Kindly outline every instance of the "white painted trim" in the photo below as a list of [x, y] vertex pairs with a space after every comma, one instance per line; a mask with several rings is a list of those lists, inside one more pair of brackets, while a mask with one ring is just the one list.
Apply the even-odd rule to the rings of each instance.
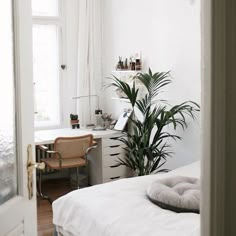
[[201, 133], [201, 145], [202, 149], [201, 162], [201, 182], [202, 186], [201, 193], [201, 230], [201, 236], [210, 236], [210, 220], [211, 188], [210, 190], [211, 182], [211, 147], [210, 149], [211, 141], [211, 79], [211, 42], [211, 1], [201, 0], [201, 39], [202, 44], [201, 46], [202, 50], [201, 62], [202, 66], [201, 87], [202, 92], [201, 105], [202, 113], [201, 111], [202, 119], [201, 117], [202, 122]]
[[28, 190], [27, 186], [28, 182], [27, 171], [27, 148], [28, 144], [34, 145], [33, 122], [33, 91], [32, 68], [32, 32], [31, 9], [31, 0], [13, 0], [14, 6], [14, 50], [15, 56], [14, 60], [15, 66], [15, 77], [16, 99], [16, 109], [17, 117], [16, 115], [17, 125], [17, 153], [19, 170], [18, 168], [19, 195], [3, 205], [2, 204], [0, 213], [1, 217], [1, 234], [5, 235], [4, 231], [8, 232], [21, 224], [24, 228], [24, 235], [37, 235], [36, 201], [35, 176], [34, 177], [34, 198], [31, 200], [28, 199]]
[[[31, 99], [28, 99], [33, 97], [32, 62], [32, 47], [29, 46], [32, 45], [32, 32], [31, 27], [32, 23], [28, 16], [28, 11], [31, 6], [30, 0], [23, 0], [19, 1], [15, 0], [14, 3], [14, 28], [15, 36], [14, 38], [15, 42], [14, 46], [15, 60], [14, 59], [15, 67], [15, 72], [16, 104], [16, 108], [17, 136], [18, 142], [17, 146], [18, 150], [19, 175], [20, 193], [23, 197], [28, 195], [27, 184], [23, 181], [27, 180], [25, 168], [26, 164], [27, 146], [34, 143], [34, 138], [33, 133], [31, 129], [33, 126], [33, 105]], [[24, 104], [29, 104], [28, 106]]]
[[61, 29], [60, 38], [60, 45], [61, 43], [60, 50], [60, 65], [66, 65], [65, 71], [60, 68], [60, 75], [59, 73], [60, 79], [60, 85], [59, 83], [60, 89], [60, 127], [64, 127], [65, 123], [65, 119], [64, 115], [65, 111], [65, 106], [64, 102], [66, 91], [64, 84], [65, 80], [68, 78], [67, 69], [68, 71], [67, 50], [67, 44], [68, 46], [67, 37], [67, 25], [66, 23], [67, 19], [66, 8], [66, 4], [68, 4], [69, 3], [63, 0], [60, 0], [60, 6], [61, 22], [61, 26], [60, 31]]
[[33, 24], [48, 25], [56, 25], [60, 27], [61, 25], [62, 27], [63, 22], [62, 24], [62, 19], [60, 18], [52, 18], [36, 17], [38, 18], [33, 17]]
[[22, 144], [21, 135], [22, 137], [21, 130], [18, 128], [20, 127], [22, 122], [21, 119], [21, 98], [20, 89], [21, 91], [20, 84], [20, 67], [19, 63], [20, 59], [20, 47], [19, 34], [20, 28], [19, 23], [20, 25], [19, 17], [20, 19], [19, 12], [19, 7], [17, 1], [14, 1], [14, 15], [13, 17], [14, 21], [13, 25], [14, 31], [14, 73], [15, 79], [14, 77], [15, 83], [15, 111], [16, 115], [15, 119], [16, 125], [16, 136], [17, 144], [16, 142], [17, 151], [16, 149], [17, 159], [18, 187], [18, 194], [22, 196], [24, 195], [24, 190], [23, 192], [24, 187], [22, 181], [23, 177], [23, 173], [22, 152]]

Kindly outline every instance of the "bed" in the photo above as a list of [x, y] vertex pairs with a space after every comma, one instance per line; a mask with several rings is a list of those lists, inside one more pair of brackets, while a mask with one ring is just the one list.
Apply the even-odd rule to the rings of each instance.
[[199, 178], [200, 172], [199, 161], [188, 166], [182, 167], [168, 173], [119, 180], [114, 182], [90, 187], [74, 191], [64, 196], [53, 202], [53, 222], [57, 229], [59, 235], [68, 236], [158, 236], [200, 236], [200, 218], [199, 214], [189, 213], [177, 213], [160, 208], [149, 201], [146, 195], [146, 190], [149, 184], [158, 179], [177, 175], [195, 177]]

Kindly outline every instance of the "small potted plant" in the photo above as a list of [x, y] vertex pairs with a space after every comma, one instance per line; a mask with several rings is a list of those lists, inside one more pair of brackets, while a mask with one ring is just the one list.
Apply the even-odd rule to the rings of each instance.
[[80, 127], [79, 123], [78, 116], [77, 114], [70, 114], [70, 120], [73, 130], [75, 127], [80, 128], [79, 125]]
[[112, 120], [111, 117], [111, 113], [109, 116], [107, 113], [103, 113], [105, 114], [102, 114], [102, 119], [104, 123], [105, 128], [109, 128], [110, 125]]

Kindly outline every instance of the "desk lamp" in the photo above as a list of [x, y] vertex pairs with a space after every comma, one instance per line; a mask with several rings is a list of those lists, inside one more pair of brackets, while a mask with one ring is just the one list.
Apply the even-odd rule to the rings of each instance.
[[[84, 96], [80, 96], [72, 97], [72, 99], [79, 99], [89, 97], [89, 98], [92, 97], [96, 97], [97, 99], [97, 105], [98, 109], [95, 110], [96, 124], [96, 125], [89, 123], [90, 124], [86, 124], [86, 127], [94, 127], [93, 130], [98, 130], [96, 131], [102, 130], [106, 130], [106, 128], [102, 126], [102, 117], [101, 119], [102, 114], [102, 110], [100, 109], [99, 108], [99, 96], [97, 95], [82, 95]], [[92, 115], [91, 108], [91, 102], [90, 104], [90, 122], [91, 122]]]

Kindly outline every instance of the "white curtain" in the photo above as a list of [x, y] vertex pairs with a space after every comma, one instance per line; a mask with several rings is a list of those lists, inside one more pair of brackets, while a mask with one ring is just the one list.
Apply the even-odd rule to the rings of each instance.
[[[77, 112], [79, 116], [81, 126], [84, 126], [89, 123], [94, 123], [94, 113], [98, 106], [98, 97], [90, 95], [95, 95], [99, 96], [101, 89], [101, 43], [101, 9], [99, 0], [79, 0], [79, 13], [78, 20], [79, 18], [78, 31], [78, 59], [77, 82], [77, 96], [82, 98], [77, 98]], [[80, 97], [82, 96], [89, 96], [87, 97]]]

